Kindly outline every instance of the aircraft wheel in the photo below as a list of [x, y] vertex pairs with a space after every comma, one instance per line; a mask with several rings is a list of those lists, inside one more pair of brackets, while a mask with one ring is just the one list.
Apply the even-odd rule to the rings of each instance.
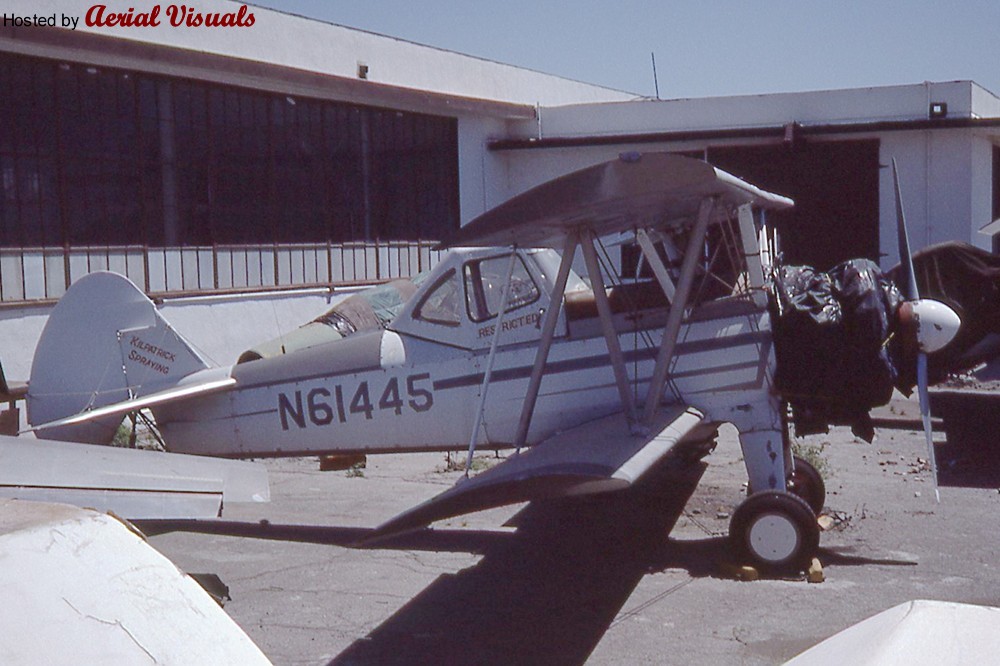
[[805, 500], [788, 492], [778, 491], [765, 491], [750, 496], [734, 511], [730, 524], [729, 539], [735, 554], [744, 561], [748, 561], [765, 570], [782, 570], [807, 567], [819, 545], [819, 527], [814, 513]]
[[824, 507], [826, 494], [825, 484], [823, 478], [813, 465], [798, 456], [794, 456], [794, 468], [788, 480], [788, 491], [803, 499], [810, 507], [815, 515], [819, 515]]

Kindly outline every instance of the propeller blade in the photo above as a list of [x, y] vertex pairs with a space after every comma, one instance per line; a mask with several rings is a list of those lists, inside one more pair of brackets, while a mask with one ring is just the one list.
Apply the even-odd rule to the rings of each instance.
[[896, 208], [897, 222], [898, 249], [904, 276], [901, 286], [904, 298], [908, 300], [916, 300], [920, 298], [916, 282], [915, 273], [912, 261], [903, 207], [896, 159], [892, 158], [892, 171]]
[[917, 355], [917, 384], [921, 417], [927, 446], [928, 458], [936, 501], [941, 502], [937, 480], [937, 468], [933, 440], [928, 388], [929, 382], [927, 353], [937, 350], [947, 345], [957, 333], [961, 323], [959, 317], [948, 305], [929, 299], [920, 299], [908, 237], [896, 159], [892, 158], [892, 173], [896, 206], [898, 247], [903, 274], [900, 286], [904, 298], [909, 301], [910, 311], [915, 320], [917, 341], [919, 351]]
[[940, 498], [937, 480], [937, 470], [932, 431], [928, 389], [928, 377], [927, 354], [921, 351], [917, 358], [917, 372], [919, 403], [924, 432], [928, 451], [928, 460], [931, 470], [933, 486], [936, 500], [940, 504]]

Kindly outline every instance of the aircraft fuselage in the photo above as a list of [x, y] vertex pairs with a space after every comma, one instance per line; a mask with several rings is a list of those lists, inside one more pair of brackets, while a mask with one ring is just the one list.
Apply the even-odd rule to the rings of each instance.
[[[467, 448], [481, 398], [495, 322], [474, 322], [463, 307], [459, 326], [443, 326], [419, 317], [419, 301], [400, 314], [389, 330], [366, 332], [285, 355], [233, 366], [228, 372], [237, 382], [230, 391], [156, 407], [155, 417], [170, 450], [236, 457], [283, 456], [345, 452], [446, 451]], [[682, 328], [664, 400], [699, 407], [715, 421], [738, 421], [754, 411], [744, 407], [766, 399], [772, 360], [768, 314], [751, 300], [731, 298], [693, 309]], [[609, 365], [608, 350], [594, 317], [568, 317], [562, 312], [527, 440], [530, 445], [564, 429], [620, 410], [615, 380]], [[539, 313], [549, 307], [541, 288], [538, 299], [503, 316], [477, 448], [503, 448], [512, 445], [537, 347]], [[663, 327], [664, 307], [614, 315], [616, 331], [629, 371], [631, 386], [641, 403], [653, 369]], [[534, 280], [547, 279], [528, 254], [521, 253]], [[447, 343], [430, 339], [435, 325], [450, 336]], [[459, 265], [470, 257], [456, 254], [453, 260]], [[442, 265], [434, 275], [442, 275], [453, 269]]]

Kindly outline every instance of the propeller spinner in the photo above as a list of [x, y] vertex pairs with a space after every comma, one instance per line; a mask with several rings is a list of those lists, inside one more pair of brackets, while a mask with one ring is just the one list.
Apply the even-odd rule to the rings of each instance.
[[928, 388], [927, 355], [943, 348], [956, 336], [962, 321], [950, 306], [932, 299], [920, 299], [909, 245], [900, 189], [897, 164], [893, 157], [892, 170], [897, 216], [897, 229], [900, 260], [904, 275], [900, 288], [907, 301], [901, 308], [900, 317], [903, 326], [912, 325], [915, 329], [917, 348], [917, 384], [920, 408], [936, 500], [940, 501], [937, 479], [937, 469], [933, 443]]
[[957, 334], [961, 324], [960, 318], [952, 308], [942, 302], [931, 299], [919, 299], [905, 302], [900, 317], [905, 323], [908, 318], [915, 329], [917, 343], [919, 351], [923, 353], [933, 353], [947, 346]]

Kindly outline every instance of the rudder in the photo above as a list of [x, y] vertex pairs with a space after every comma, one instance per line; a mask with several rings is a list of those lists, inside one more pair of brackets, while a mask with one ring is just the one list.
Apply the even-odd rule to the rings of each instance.
[[[151, 300], [128, 279], [116, 273], [98, 272], [87, 275], [73, 284], [53, 310], [43, 330], [34, 354], [27, 398], [28, 421], [33, 425], [44, 424], [88, 410], [126, 400], [170, 387], [191, 373], [209, 367], [208, 362], [183, 339], [160, 314]], [[51, 439], [107, 444], [111, 441], [121, 421], [120, 416], [111, 416], [91, 422], [38, 430], [39, 436]]]

